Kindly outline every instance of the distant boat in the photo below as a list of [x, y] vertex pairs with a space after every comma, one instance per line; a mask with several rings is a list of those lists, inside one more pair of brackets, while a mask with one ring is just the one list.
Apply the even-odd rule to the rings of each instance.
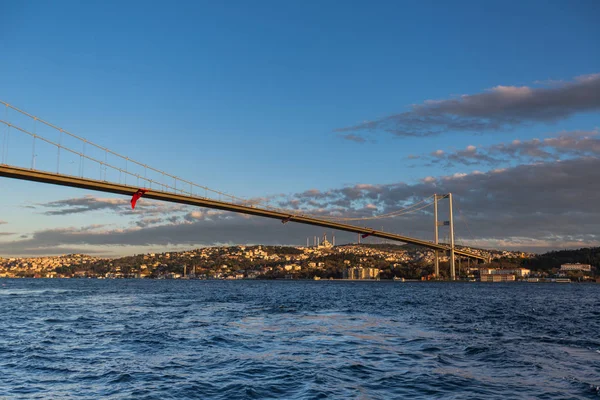
[[316, 276], [315, 275], [313, 279], [316, 281], [322, 279], [320, 277]]
[[556, 281], [554, 282], [559, 283], [571, 283], [571, 280], [567, 278], [558, 278], [554, 280]]
[[395, 277], [395, 275], [393, 279], [394, 281], [405, 282], [405, 278], [399, 277]]

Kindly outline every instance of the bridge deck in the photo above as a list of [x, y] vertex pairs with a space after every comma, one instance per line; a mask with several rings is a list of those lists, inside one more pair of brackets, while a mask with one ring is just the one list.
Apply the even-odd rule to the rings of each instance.
[[[324, 227], [360, 234], [368, 234], [372, 236], [417, 245], [436, 250], [449, 251], [449, 246], [442, 244], [436, 244], [428, 241], [376, 230], [366, 227], [362, 227], [296, 214], [292, 214], [249, 206], [214, 200], [207, 198], [184, 195], [155, 190], [151, 190], [143, 196], [146, 198], [169, 202], [222, 210], [263, 217]], [[0, 165], [0, 176], [17, 179], [105, 192], [131, 196], [140, 188], [126, 185], [35, 170], [27, 169], [4, 165]], [[455, 254], [476, 259], [487, 261], [486, 257], [461, 250], [455, 249]]]

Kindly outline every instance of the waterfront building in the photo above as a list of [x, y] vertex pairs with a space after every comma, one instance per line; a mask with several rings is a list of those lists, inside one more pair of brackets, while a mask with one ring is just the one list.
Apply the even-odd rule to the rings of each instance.
[[478, 271], [480, 276], [483, 275], [488, 275], [492, 274], [497, 270], [494, 268], [479, 268]]
[[380, 274], [380, 270], [376, 268], [353, 267], [345, 269], [343, 275], [344, 279], [355, 280], [359, 280], [378, 279]]
[[513, 269], [499, 269], [492, 272], [492, 274], [506, 275], [510, 275], [512, 274], [519, 277], [525, 277], [529, 276], [530, 272], [530, 270], [525, 268], [515, 268]]
[[501, 269], [491, 268], [479, 268], [479, 272], [480, 276], [485, 275], [514, 275], [521, 278], [529, 276], [531, 271], [529, 269], [525, 268]]
[[527, 277], [529, 276], [531, 272], [529, 269], [525, 268], [516, 268], [514, 269], [513, 270], [515, 275], [519, 277]]
[[515, 281], [515, 275], [509, 274], [484, 274], [480, 275], [480, 281], [483, 282], [510, 282]]
[[591, 265], [587, 264], [573, 263], [571, 264], [565, 264], [561, 265], [560, 271], [562, 272], [571, 271], [581, 271], [590, 272], [591, 270]]

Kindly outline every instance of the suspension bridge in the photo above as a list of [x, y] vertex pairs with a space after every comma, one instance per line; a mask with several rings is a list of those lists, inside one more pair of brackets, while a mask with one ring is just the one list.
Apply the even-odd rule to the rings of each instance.
[[[153, 167], [96, 144], [0, 100], [0, 107], [4, 105], [4, 117], [0, 121], [0, 127], [4, 127], [1, 153], [0, 176], [9, 178], [131, 196], [141, 188], [149, 190], [142, 197], [155, 200], [221, 210], [279, 220], [283, 223], [294, 222], [355, 233], [364, 238], [374, 237], [416, 245], [435, 250], [435, 273], [439, 278], [439, 252], [449, 253], [450, 265], [450, 279], [455, 280], [455, 256], [488, 262], [489, 255], [478, 254], [454, 247], [454, 225], [452, 211], [452, 194], [432, 195], [433, 203], [424, 200], [398, 211], [369, 217], [337, 217], [326, 215], [316, 215], [278, 208], [256, 200], [249, 200], [203, 186]], [[395, 217], [420, 210], [434, 204], [434, 223], [435, 241], [429, 241], [347, 223], [351, 221], [364, 221]], [[449, 221], [438, 221], [437, 211], [438, 201], [445, 198], [449, 200]], [[439, 243], [438, 226], [448, 225], [450, 230], [450, 243]], [[23, 160], [29, 160], [24, 166]]]

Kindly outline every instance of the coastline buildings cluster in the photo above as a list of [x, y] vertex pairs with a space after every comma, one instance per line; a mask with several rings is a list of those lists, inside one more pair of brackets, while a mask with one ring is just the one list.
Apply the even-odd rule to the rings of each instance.
[[[413, 246], [356, 244], [335, 246], [324, 237], [317, 245], [304, 247], [260, 246], [244, 246], [210, 247], [178, 252], [151, 253], [112, 259], [94, 257], [81, 254], [74, 254], [52, 257], [20, 258], [0, 258], [0, 277], [67, 278], [140, 278], [171, 279], [341, 279], [356, 280], [397, 279], [428, 280], [437, 278], [432, 273], [434, 254], [430, 250]], [[458, 267], [460, 279], [479, 280], [486, 282], [504, 282], [527, 279], [533, 274], [529, 269], [505, 264], [503, 260], [526, 259], [534, 255], [519, 252], [491, 251], [469, 248], [463, 248], [471, 252], [483, 255], [489, 255], [497, 267], [483, 266], [464, 260]], [[591, 266], [582, 264], [565, 264], [560, 274], [589, 273]], [[442, 255], [439, 260], [447, 265], [448, 257]]]
[[0, 277], [18, 277], [22, 275], [38, 278], [47, 278], [70, 277], [66, 271], [75, 266], [89, 266], [103, 259], [82, 254], [71, 254], [69, 255], [28, 258], [10, 257], [12, 258], [0, 258]]
[[516, 268], [493, 268], [487, 267], [469, 269], [469, 278], [483, 282], [513, 282], [517, 280], [526, 280], [530, 282], [555, 281], [562, 282], [570, 282], [571, 278], [582, 281], [592, 281], [593, 277], [591, 273], [593, 268], [590, 264], [584, 264], [576, 263], [572, 264], [562, 264], [559, 270], [552, 274], [541, 272], [536, 272], [529, 269], [520, 267]]

